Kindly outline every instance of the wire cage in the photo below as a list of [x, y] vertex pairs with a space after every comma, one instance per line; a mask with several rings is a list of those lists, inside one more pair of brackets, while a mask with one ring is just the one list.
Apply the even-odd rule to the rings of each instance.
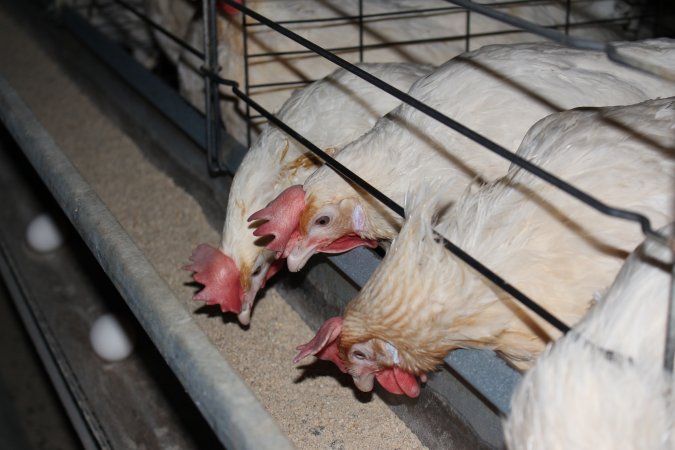
[[[433, 0], [412, 4], [404, 2], [355, 2], [340, 2], [339, 7], [331, 2], [317, 2], [326, 7], [312, 13], [321, 17], [303, 18], [304, 11], [297, 11], [296, 17], [290, 17], [291, 13], [280, 13], [275, 9], [269, 19], [349, 62], [409, 62], [438, 64], [464, 51], [475, 49], [487, 44], [542, 39], [517, 27], [499, 22], [446, 2]], [[243, 92], [265, 108], [274, 111], [293, 89], [323, 77], [334, 69], [334, 65], [313, 51], [279, 35], [278, 31], [244, 13], [241, 19], [241, 41], [236, 42], [236, 37], [225, 36], [230, 40], [227, 65], [222, 63], [222, 78], [238, 80]], [[631, 39], [645, 33], [645, 15], [636, 8], [613, 11], [606, 2], [567, 2], [522, 0], [490, 2], [492, 9], [531, 20], [552, 29], [559, 29], [572, 36], [589, 36], [609, 40], [622, 36]], [[239, 106], [236, 114], [244, 116], [245, 132], [240, 130], [232, 112], [224, 112], [231, 134], [249, 146], [265, 120], [247, 105]], [[266, 14], [264, 2], [250, 2], [254, 11], [258, 5], [261, 16]], [[236, 29], [235, 25], [220, 17], [216, 20], [226, 29]], [[241, 46], [241, 60], [233, 59], [237, 46]]]
[[[177, 68], [181, 92], [194, 106], [204, 112], [202, 67], [203, 55], [214, 50], [221, 77], [237, 81], [242, 92], [270, 111], [275, 111], [293, 90], [323, 77], [335, 69], [331, 62], [247, 14], [232, 15], [236, 8], [211, 6], [220, 13], [214, 16], [218, 47], [204, 51], [203, 5], [195, 1], [172, 2], [170, 8], [157, 1], [86, 0], [74, 3], [109, 35], [126, 46], [146, 67], [157, 62], [157, 46]], [[339, 2], [327, 0], [315, 3], [309, 8], [302, 2], [286, 2], [283, 9], [273, 2], [257, 1], [242, 2], [276, 23], [349, 62], [407, 62], [439, 64], [462, 52], [490, 44], [545, 39], [532, 33], [442, 0], [365, 2], [358, 0]], [[590, 37], [604, 41], [619, 39], [629, 40], [653, 35], [659, 25], [659, 5], [604, 0], [598, 1], [519, 0], [513, 1], [493, 0], [487, 3], [493, 10], [525, 19], [571, 36]], [[222, 89], [221, 115], [229, 134], [248, 146], [266, 119], [241, 100], [233, 97], [228, 89]]]
[[[283, 18], [270, 17], [275, 23], [308, 39], [317, 45], [349, 62], [412, 62], [438, 64], [464, 51], [470, 51], [487, 44], [515, 42], [538, 38], [520, 28], [487, 18], [468, 9], [440, 1], [425, 1], [414, 4], [403, 2], [389, 2], [385, 5], [359, 0], [352, 2], [341, 2], [340, 8], [333, 7], [324, 13], [333, 15], [316, 18]], [[287, 45], [286, 40], [278, 39], [276, 44], [258, 36], [256, 31], [270, 27], [244, 13], [242, 17], [244, 75], [244, 92], [255, 99], [288, 86], [296, 87], [315, 81], [316, 77], [306, 78], [318, 72], [304, 69], [307, 64], [324, 65], [325, 61], [310, 50], [297, 45]], [[546, 27], [574, 36], [595, 35], [609, 39], [619, 35], [632, 40], [644, 32], [645, 16], [636, 8], [619, 11], [602, 11], [601, 5], [581, 2], [534, 1], [530, 0], [498, 1], [489, 2], [492, 9], [536, 21]], [[264, 75], [270, 72], [268, 63], [283, 60], [288, 70], [276, 70], [274, 80], [265, 82]], [[246, 107], [247, 122], [255, 127], [261, 117]], [[274, 102], [258, 101], [268, 109], [273, 109]], [[333, 65], [327, 65], [324, 75], [332, 71]], [[320, 25], [321, 34], [310, 29]], [[249, 146], [251, 135], [249, 127], [247, 136]], [[339, 31], [339, 39], [334, 39], [334, 32]]]
[[[139, 5], [119, 0], [87, 2], [87, 8], [107, 9], [116, 4], [153, 30], [155, 41], [166, 40], [176, 56], [176, 63], [188, 61], [183, 68], [184, 76], [198, 79], [192, 102], [206, 115], [206, 141], [208, 168], [212, 174], [233, 173], [233, 168], [222, 163], [223, 121], [228, 132], [238, 133], [237, 137], [250, 145], [261, 125], [269, 121], [305, 146], [330, 167], [403, 217], [403, 208], [280, 120], [271, 112], [295, 89], [318, 79], [332, 71], [337, 65], [373, 84], [404, 102], [567, 193], [602, 213], [637, 223], [647, 237], [672, 246], [668, 237], [660, 236], [645, 216], [616, 205], [606, 205], [589, 193], [580, 190], [401, 91], [360, 69], [354, 63], [397, 59], [391, 54], [421, 55], [420, 47], [442, 43], [444, 59], [418, 60], [414, 62], [438, 63], [464, 51], [475, 49], [485, 44], [523, 40], [525, 34], [531, 39], [552, 39], [567, 45], [606, 52], [610, 58], [625, 64], [637, 64], [644, 70], [654, 69], [648, 61], [629, 61], [606, 42], [619, 35], [627, 40], [669, 34], [665, 2], [626, 3], [626, 10], [601, 10], [612, 2], [531, 0], [489, 2], [489, 7], [469, 1], [425, 1], [412, 8], [403, 0], [390, 2], [390, 9], [373, 9], [364, 1], [340, 2], [339, 9], [330, 1], [322, 17], [284, 16], [269, 18], [254, 8], [255, 1], [205, 0], [200, 5], [189, 1], [194, 11], [193, 20], [201, 25], [188, 31], [189, 26], [183, 25], [184, 35], [180, 37], [145, 13]], [[563, 333], [569, 331], [569, 326], [444, 237], [439, 236], [446, 248]], [[224, 70], [223, 55], [219, 48], [224, 27], [219, 21], [230, 23], [233, 41], [240, 45], [238, 72]], [[452, 30], [430, 27], [427, 34], [398, 39], [403, 23], [414, 29], [435, 18], [454, 23]], [[675, 349], [675, 326], [670, 323], [664, 366], [672, 372]], [[543, 18], [531, 12], [550, 5], [550, 13]], [[283, 47], [272, 45], [283, 40], [291, 43]], [[270, 64], [280, 64], [280, 70], [270, 70]], [[273, 74], [266, 80], [260, 73]], [[237, 11], [244, 13], [240, 15], [227, 15]], [[572, 7], [581, 7], [582, 14]], [[660, 73], [671, 78], [674, 74]]]

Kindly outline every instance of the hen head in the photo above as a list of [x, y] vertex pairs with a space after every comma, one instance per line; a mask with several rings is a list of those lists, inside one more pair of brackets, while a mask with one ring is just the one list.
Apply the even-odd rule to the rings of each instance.
[[[420, 388], [416, 374], [403, 368], [398, 349], [387, 341], [377, 338], [371, 338], [351, 344], [345, 345], [341, 338], [343, 321], [341, 317], [335, 317], [325, 322], [311, 341], [298, 347], [299, 352], [294, 359], [295, 364], [307, 356], [313, 355], [320, 359], [331, 361], [336, 364], [341, 371], [348, 373], [353, 377], [355, 384], [359, 390], [366, 392], [372, 391], [375, 378], [381, 386], [388, 391], [395, 394], [404, 394], [413, 398], [419, 396]], [[426, 373], [419, 373], [422, 382], [426, 382]]]
[[255, 231], [255, 236], [273, 235], [274, 239], [267, 245], [267, 249], [277, 252], [278, 256], [287, 258], [289, 270], [298, 271], [304, 266], [311, 256], [317, 253], [341, 253], [359, 246], [367, 246], [373, 248], [377, 246], [377, 240], [368, 238], [368, 227], [365, 209], [356, 197], [336, 197], [326, 201], [320, 201], [310, 194], [305, 194], [301, 186], [297, 185], [288, 189], [262, 210], [252, 215], [250, 219], [263, 219], [268, 221]]
[[304, 266], [311, 256], [317, 253], [342, 253], [360, 246], [365, 246], [373, 248], [377, 246], [377, 240], [368, 238], [368, 224], [365, 209], [359, 200], [355, 197], [337, 198], [327, 202], [320, 202], [310, 195], [299, 222], [298, 238], [292, 246], [288, 248], [287, 265], [291, 271], [299, 271]]
[[249, 325], [251, 310], [257, 293], [273, 275], [279, 271], [283, 264], [283, 260], [277, 260], [261, 247], [251, 264], [241, 263], [237, 265], [234, 259], [220, 250], [205, 244], [200, 244], [193, 252], [190, 258], [192, 263], [183, 267], [183, 269], [193, 272], [193, 279], [205, 287], [194, 295], [193, 300], [204, 301], [210, 305], [216, 304], [220, 306], [222, 312], [232, 312], [238, 315], [238, 319], [242, 325]]

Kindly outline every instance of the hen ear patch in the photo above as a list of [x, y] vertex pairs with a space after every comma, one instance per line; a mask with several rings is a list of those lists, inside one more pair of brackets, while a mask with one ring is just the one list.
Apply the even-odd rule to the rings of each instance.
[[359, 233], [364, 231], [366, 226], [366, 217], [365, 212], [360, 204], [358, 204], [353, 208], [351, 217], [352, 223], [352, 227], [355, 232]]
[[392, 359], [395, 365], [396, 364], [400, 364], [400, 357], [397, 348], [388, 342], [385, 342], [385, 349]]

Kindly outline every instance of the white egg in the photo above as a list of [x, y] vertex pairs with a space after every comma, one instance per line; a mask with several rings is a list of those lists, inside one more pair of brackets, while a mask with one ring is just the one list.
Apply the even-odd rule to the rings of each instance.
[[37, 252], [44, 253], [54, 251], [63, 244], [63, 236], [61, 232], [50, 215], [43, 213], [34, 218], [27, 227], [26, 235], [26, 239], [30, 247]]
[[118, 319], [112, 314], [104, 314], [95, 321], [92, 326], [90, 332], [90, 341], [93, 348], [99, 357], [107, 361], [119, 361], [124, 359], [130, 355], [133, 349], [133, 339], [129, 334], [129, 330], [122, 325]]

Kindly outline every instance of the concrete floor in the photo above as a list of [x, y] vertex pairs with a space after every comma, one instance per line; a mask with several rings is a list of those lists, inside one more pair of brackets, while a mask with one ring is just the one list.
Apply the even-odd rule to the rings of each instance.
[[64, 450], [81, 448], [79, 441], [45, 372], [4, 286], [0, 282], [0, 356], [0, 431], [0, 447], [7, 449]]

